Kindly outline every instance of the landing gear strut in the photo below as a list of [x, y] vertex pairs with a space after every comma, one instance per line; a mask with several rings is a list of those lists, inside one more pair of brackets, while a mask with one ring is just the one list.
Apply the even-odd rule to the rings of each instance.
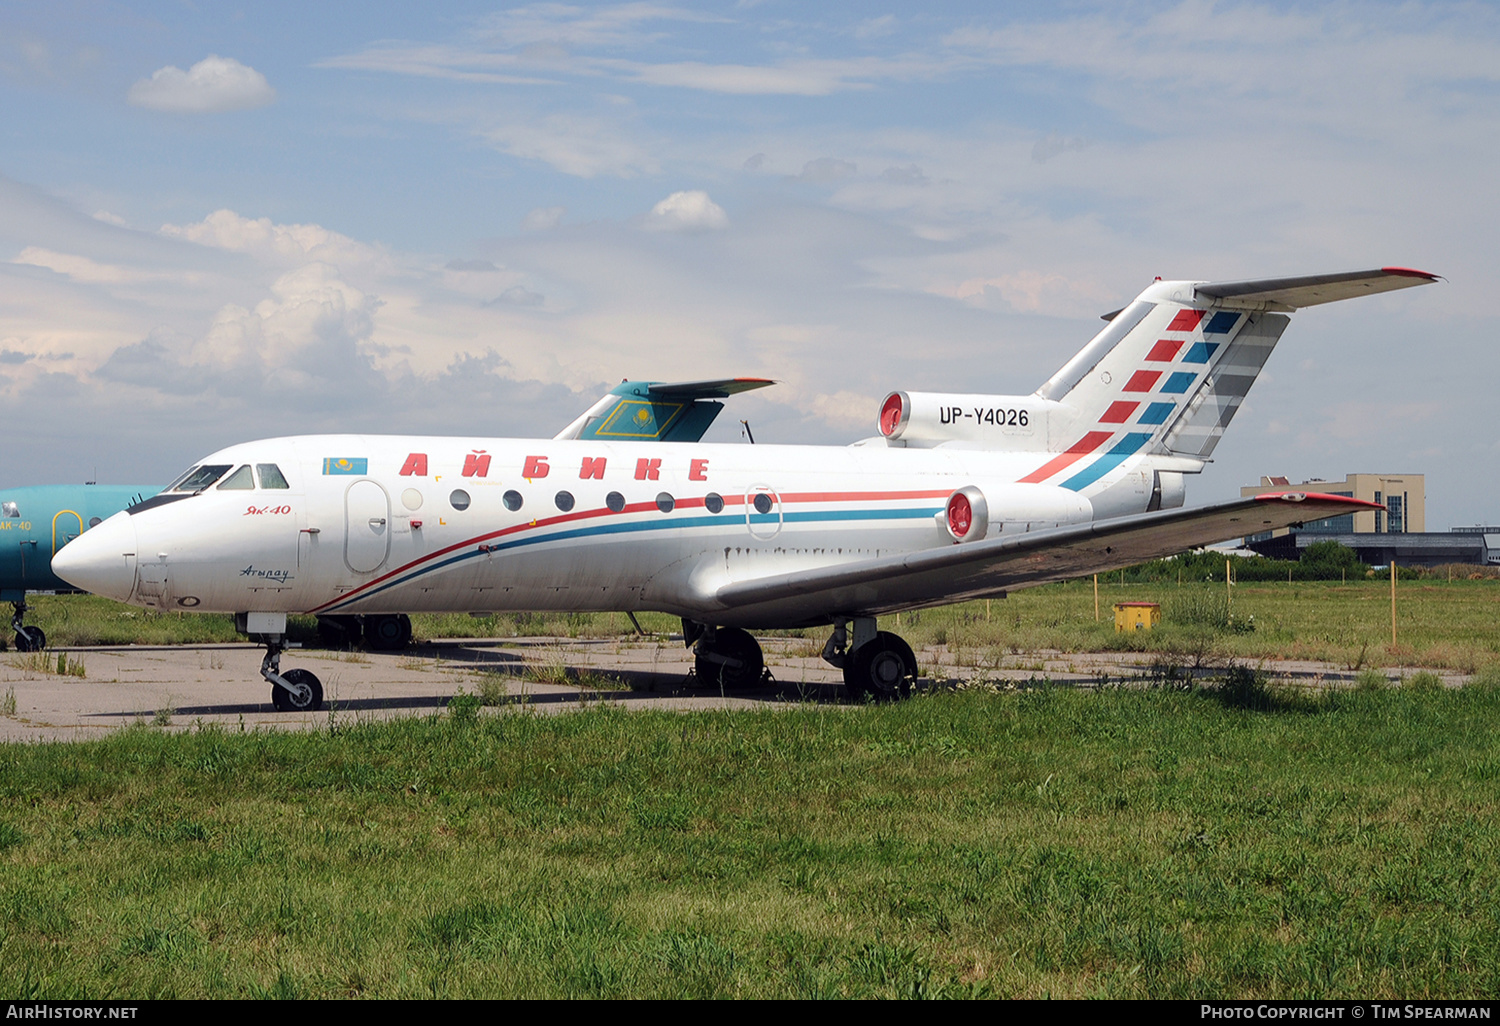
[[10, 624], [15, 631], [14, 642], [17, 652], [31, 652], [40, 651], [46, 647], [46, 636], [40, 627], [27, 627], [24, 623], [24, 618], [27, 608], [24, 598], [14, 603], [14, 613]]
[[848, 631], [843, 623], [837, 624], [823, 652], [823, 659], [842, 669], [847, 693], [852, 700], [861, 700], [867, 695], [877, 701], [907, 698], [910, 694], [919, 673], [913, 650], [901, 637], [888, 632], [876, 632], [874, 617], [860, 617], [853, 620], [854, 646], [848, 648]]
[[273, 706], [279, 711], [319, 711], [323, 705], [323, 692], [320, 680], [309, 671], [302, 669], [291, 669], [282, 674], [279, 669], [281, 655], [286, 646], [284, 635], [267, 635], [266, 640], [267, 652], [261, 667], [261, 675], [272, 684], [271, 699]]
[[715, 686], [730, 689], [753, 686], [762, 680], [764, 673], [764, 659], [759, 643], [746, 631], [736, 628], [720, 628], [684, 620], [684, 643], [693, 648], [695, 655], [695, 676], [700, 685]]

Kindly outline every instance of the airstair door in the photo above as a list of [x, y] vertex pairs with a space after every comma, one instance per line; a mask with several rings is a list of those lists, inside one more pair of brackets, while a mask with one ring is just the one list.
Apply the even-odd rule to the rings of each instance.
[[381, 485], [371, 479], [353, 482], [346, 492], [346, 531], [345, 560], [348, 567], [355, 572], [365, 573], [377, 570], [386, 562], [390, 545], [390, 517], [389, 498]]

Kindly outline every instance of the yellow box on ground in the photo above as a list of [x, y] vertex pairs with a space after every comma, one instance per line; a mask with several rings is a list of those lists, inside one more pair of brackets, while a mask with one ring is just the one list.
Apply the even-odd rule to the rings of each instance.
[[1149, 602], [1123, 602], [1114, 605], [1116, 632], [1123, 632], [1141, 630], [1151, 630], [1161, 620], [1160, 604]]

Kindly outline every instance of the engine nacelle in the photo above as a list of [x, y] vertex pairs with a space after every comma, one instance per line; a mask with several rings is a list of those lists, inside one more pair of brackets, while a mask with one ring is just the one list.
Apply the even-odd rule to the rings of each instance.
[[1045, 446], [1049, 408], [1057, 404], [1035, 397], [909, 392], [899, 390], [890, 393], [881, 404], [877, 423], [882, 436], [894, 443], [923, 447], [956, 441], [988, 446], [1022, 449], [1034, 448], [1028, 440], [1035, 440], [1037, 447]]
[[1093, 519], [1094, 511], [1090, 500], [1076, 492], [1050, 485], [984, 481], [977, 484], [965, 485], [951, 492], [942, 509], [933, 517], [938, 529], [955, 543], [968, 543], [1003, 534], [1015, 534], [1087, 522]]
[[957, 543], [984, 539], [989, 528], [989, 516], [988, 505], [984, 493], [978, 488], [971, 485], [956, 490], [948, 497], [943, 514], [943, 521], [950, 537]]

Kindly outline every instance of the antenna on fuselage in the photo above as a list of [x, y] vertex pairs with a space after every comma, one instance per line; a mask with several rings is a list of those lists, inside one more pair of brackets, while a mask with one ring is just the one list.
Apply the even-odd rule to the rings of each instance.
[[755, 444], [755, 441], [749, 425], [748, 420], [742, 420], [740, 422], [743, 426], [745, 435], [748, 437], [750, 444]]

